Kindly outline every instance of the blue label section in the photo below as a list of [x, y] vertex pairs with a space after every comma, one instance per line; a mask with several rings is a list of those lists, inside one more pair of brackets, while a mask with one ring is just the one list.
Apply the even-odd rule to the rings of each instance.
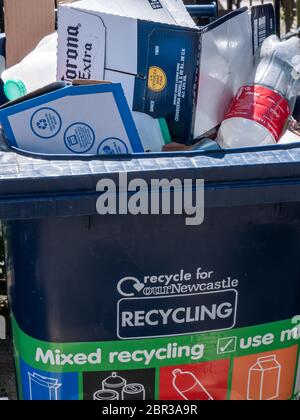
[[133, 298], [121, 300], [118, 304], [118, 335], [120, 339], [151, 337], [175, 335], [190, 334], [200, 332], [223, 330], [235, 327], [236, 317], [237, 293], [234, 289], [227, 291], [188, 295], [147, 298]]
[[23, 395], [23, 400], [42, 400], [46, 401], [51, 400], [79, 400], [79, 385], [78, 387], [79, 378], [77, 373], [67, 373], [61, 374], [41, 371], [33, 368], [21, 360], [21, 375]]
[[[165, 117], [173, 140], [184, 141], [190, 139], [192, 134], [195, 102], [195, 93], [198, 73], [197, 66], [200, 50], [200, 32], [191, 29], [181, 30], [171, 26], [167, 27], [155, 25], [147, 22], [139, 22], [138, 30], [139, 54], [138, 72], [140, 76], [136, 78], [135, 89], [135, 97], [133, 107], [135, 111], [144, 112], [155, 118]], [[157, 83], [151, 79], [153, 75], [153, 69], [157, 69]], [[163, 78], [160, 82], [159, 77]]]

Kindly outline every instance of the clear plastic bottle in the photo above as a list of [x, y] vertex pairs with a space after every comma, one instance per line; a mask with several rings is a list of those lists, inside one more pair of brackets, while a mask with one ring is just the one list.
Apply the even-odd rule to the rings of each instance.
[[185, 400], [198, 400], [202, 401], [213, 400], [212, 396], [209, 393], [202, 384], [196, 377], [192, 372], [184, 372], [178, 368], [173, 371], [173, 386], [182, 397]]
[[297, 36], [281, 42], [276, 35], [272, 35], [265, 40], [261, 48], [259, 63], [252, 78], [252, 82], [241, 88], [234, 99], [228, 112], [219, 130], [218, 141], [221, 147], [228, 148], [255, 146], [274, 144], [278, 142], [285, 129], [287, 121], [294, 108], [296, 97], [300, 90], [300, 40]]
[[137, 112], [133, 112], [133, 118], [135, 122], [139, 135], [143, 145], [145, 152], [161, 152], [164, 145], [171, 142], [171, 138], [167, 123], [165, 118], [161, 118], [155, 119], [149, 115], [144, 113]]
[[56, 81], [57, 59], [57, 34], [56, 32], [43, 38], [34, 50], [30, 53], [19, 63], [7, 69], [2, 73], [1, 77], [4, 83], [4, 90], [6, 95], [9, 100], [14, 100]]

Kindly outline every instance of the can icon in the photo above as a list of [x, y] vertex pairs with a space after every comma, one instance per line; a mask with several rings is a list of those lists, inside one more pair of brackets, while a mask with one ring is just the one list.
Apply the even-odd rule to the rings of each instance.
[[95, 392], [93, 396], [93, 400], [119, 400], [119, 396], [118, 392], [111, 390], [100, 390], [96, 392]]
[[145, 400], [145, 389], [143, 385], [136, 383], [131, 383], [133, 384], [128, 384], [123, 388], [122, 395], [122, 400], [135, 400], [133, 401], [141, 400]]
[[179, 369], [175, 369], [173, 372], [173, 386], [176, 390], [182, 397], [183, 399], [188, 400], [198, 400], [202, 401], [213, 400], [212, 396], [209, 393], [202, 384], [199, 379], [197, 379], [195, 375], [191, 372], [184, 372]]
[[112, 372], [111, 376], [110, 376], [106, 378], [102, 381], [102, 386], [103, 390], [110, 390], [118, 392], [119, 398], [117, 399], [121, 399], [122, 395], [122, 391], [125, 386], [126, 386], [127, 382], [125, 379], [120, 376], [118, 376], [116, 372]]
[[276, 360], [276, 355], [269, 355], [271, 356], [262, 357], [258, 358], [256, 363], [249, 370], [248, 379], [247, 396], [247, 400], [272, 400], [277, 399], [279, 395], [281, 372], [281, 367], [280, 363]]

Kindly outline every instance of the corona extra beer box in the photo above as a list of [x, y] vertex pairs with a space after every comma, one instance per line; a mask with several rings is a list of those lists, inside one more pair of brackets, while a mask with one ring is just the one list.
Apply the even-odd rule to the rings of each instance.
[[253, 63], [253, 54], [260, 43], [274, 31], [274, 13], [271, 5], [247, 9], [240, 9], [202, 28], [198, 28], [187, 12], [181, 0], [164, 0], [148, 1], [121, 0], [114, 2], [95, 2], [88, 0], [83, 0], [78, 2], [60, 5], [58, 16], [58, 79], [70, 82], [74, 79], [103, 79], [122, 83], [127, 100], [132, 110], [146, 113], [155, 118], [166, 118], [173, 140], [181, 142], [189, 142], [220, 124], [231, 100], [241, 85], [245, 83]]

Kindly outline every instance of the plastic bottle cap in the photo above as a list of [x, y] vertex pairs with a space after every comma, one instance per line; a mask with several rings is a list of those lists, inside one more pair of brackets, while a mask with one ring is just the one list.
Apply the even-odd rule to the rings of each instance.
[[7, 80], [4, 85], [4, 90], [6, 97], [10, 100], [14, 100], [19, 98], [27, 94], [27, 90], [25, 85], [23, 81], [21, 79], [13, 78], [14, 79]]
[[158, 120], [162, 135], [163, 139], [165, 144], [167, 144], [171, 143], [172, 139], [170, 133], [167, 122], [165, 118], [159, 118]]

